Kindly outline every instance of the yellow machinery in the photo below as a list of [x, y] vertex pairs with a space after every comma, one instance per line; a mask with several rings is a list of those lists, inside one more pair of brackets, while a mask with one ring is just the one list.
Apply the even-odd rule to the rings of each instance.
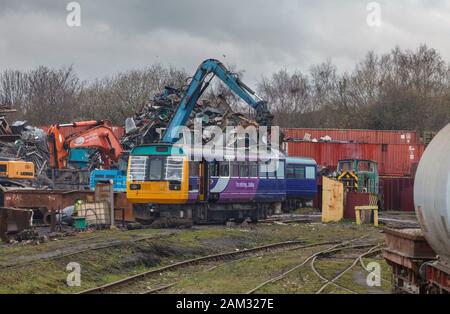
[[35, 168], [33, 162], [19, 161], [10, 161], [12, 160], [4, 161], [0, 161], [0, 178], [5, 179], [35, 179]]

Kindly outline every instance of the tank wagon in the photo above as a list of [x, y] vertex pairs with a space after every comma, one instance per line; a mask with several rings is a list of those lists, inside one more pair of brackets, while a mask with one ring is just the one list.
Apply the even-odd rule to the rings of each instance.
[[[397, 234], [387, 231], [387, 240], [388, 248], [385, 252], [385, 259], [393, 266], [395, 282], [397, 289], [407, 292], [422, 293], [450, 293], [450, 157], [450, 123], [435, 136], [425, 151], [417, 170], [414, 186], [414, 199], [416, 214], [421, 228], [415, 231], [413, 235], [407, 236], [411, 231], [397, 231]], [[424, 242], [429, 245], [429, 249], [426, 248]]]

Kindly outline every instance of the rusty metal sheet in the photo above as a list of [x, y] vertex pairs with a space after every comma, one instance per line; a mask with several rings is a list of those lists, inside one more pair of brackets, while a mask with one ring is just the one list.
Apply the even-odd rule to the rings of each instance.
[[27, 208], [36, 209], [41, 208], [45, 208], [48, 210], [58, 210], [74, 204], [76, 200], [80, 199], [86, 201], [88, 197], [93, 195], [93, 191], [77, 191], [55, 190], [38, 190], [19, 189], [15, 190], [9, 190], [4, 192], [4, 207]]
[[[4, 206], [9, 207], [31, 209], [45, 209], [48, 211], [57, 211], [74, 204], [77, 200], [81, 200], [85, 202], [93, 202], [95, 199], [94, 191], [79, 191], [57, 190], [39, 190], [17, 189], [15, 190], [8, 190], [4, 192]], [[126, 198], [126, 193], [114, 193], [114, 199], [115, 207], [118, 211], [118, 217], [122, 218], [122, 209], [124, 212], [127, 221], [134, 221], [134, 217], [132, 205]]]
[[400, 256], [406, 257], [414, 259], [433, 259], [437, 256], [428, 243], [423, 235], [422, 231], [418, 228], [404, 229], [395, 229], [386, 228], [384, 231], [387, 248], [390, 252], [393, 252]]
[[344, 210], [344, 218], [354, 220], [356, 219], [355, 208], [355, 206], [360, 206], [369, 205], [370, 203], [370, 193], [348, 192], [346, 194], [346, 200]]

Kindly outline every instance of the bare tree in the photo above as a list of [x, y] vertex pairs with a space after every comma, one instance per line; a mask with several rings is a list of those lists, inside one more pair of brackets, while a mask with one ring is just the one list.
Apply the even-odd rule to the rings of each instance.
[[[308, 73], [283, 69], [260, 79], [257, 85], [257, 91], [268, 103], [275, 116], [275, 123], [282, 127], [322, 127], [432, 130], [439, 129], [450, 121], [450, 66], [435, 49], [422, 45], [414, 50], [403, 50], [397, 47], [387, 53], [378, 55], [370, 51], [349, 73], [340, 73], [330, 60], [311, 67]], [[162, 90], [165, 85], [181, 88], [189, 82], [187, 73], [180, 69], [155, 64], [143, 69], [132, 70], [87, 82], [81, 81], [72, 67], [57, 69], [42, 66], [30, 71], [5, 70], [0, 75], [0, 104], [17, 109], [14, 119], [27, 119], [31, 124], [40, 125], [90, 119], [108, 119], [121, 126], [125, 119], [146, 105], [151, 97]], [[219, 94], [236, 111], [244, 112], [253, 119], [255, 112], [221, 82], [216, 79], [211, 82], [211, 88], [203, 95], [202, 100], [210, 103], [216, 101]], [[245, 74], [245, 70], [237, 70], [235, 65], [226, 66], [241, 77]]]
[[[277, 72], [269, 79], [263, 77], [259, 84], [262, 95], [274, 103], [274, 109], [278, 116], [295, 117], [294, 119], [284, 118], [279, 120], [282, 126], [392, 129], [437, 130], [450, 121], [450, 75], [449, 66], [437, 51], [422, 44], [417, 50], [402, 50], [398, 47], [383, 55], [377, 55], [371, 51], [350, 73], [338, 73], [337, 68], [329, 61], [312, 67], [306, 78], [295, 83], [285, 71]], [[308, 95], [306, 110], [300, 111], [298, 115], [294, 115], [292, 109], [288, 104], [296, 103], [297, 95], [286, 92], [286, 88], [305, 90], [304, 95]]]
[[89, 85], [82, 92], [81, 113], [84, 118], [103, 119], [108, 119], [117, 124], [121, 125], [127, 117], [131, 116], [149, 102], [151, 96], [159, 92], [167, 85], [173, 86], [179, 88], [184, 84], [187, 76], [184, 71], [173, 68], [165, 68], [158, 64], [152, 66], [143, 70], [133, 70], [118, 74], [114, 76], [95, 81]]
[[22, 72], [13, 70], [6, 70], [0, 74], [0, 105], [6, 106], [20, 110], [22, 109], [21, 106], [25, 103], [27, 95], [27, 79], [26, 75]]
[[275, 117], [275, 122], [277, 125], [290, 126], [295, 126], [298, 118], [303, 114], [311, 110], [311, 102], [310, 83], [307, 77], [300, 72], [296, 72], [289, 74], [287, 70], [281, 70], [273, 74], [270, 78], [264, 77], [261, 80], [258, 85], [258, 90], [260, 94], [268, 103]]

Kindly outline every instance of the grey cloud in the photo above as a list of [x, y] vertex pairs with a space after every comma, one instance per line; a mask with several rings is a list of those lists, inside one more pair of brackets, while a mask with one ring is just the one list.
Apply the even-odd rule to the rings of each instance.
[[4, 1], [0, 2], [0, 69], [9, 68], [25, 69], [42, 64], [53, 66], [73, 65], [83, 78], [91, 79], [131, 68], [139, 68], [155, 62], [182, 67], [192, 72], [202, 60], [209, 57], [218, 58], [245, 70], [247, 79], [254, 81], [264, 74], [268, 74], [281, 68], [307, 70], [312, 65], [330, 58], [342, 70], [348, 70], [371, 49], [382, 53], [398, 45], [405, 48], [413, 48], [424, 42], [436, 48], [445, 56], [450, 55], [450, 47], [447, 43], [450, 29], [450, 6], [447, 1], [405, 1], [380, 1], [383, 25], [379, 28], [369, 28], [366, 23], [366, 6], [370, 1], [347, 0], [343, 1], [248, 0], [244, 1], [180, 0], [157, 1], [79, 0], [82, 10], [82, 27], [70, 28], [65, 25], [66, 12], [65, 7], [69, 1]]

